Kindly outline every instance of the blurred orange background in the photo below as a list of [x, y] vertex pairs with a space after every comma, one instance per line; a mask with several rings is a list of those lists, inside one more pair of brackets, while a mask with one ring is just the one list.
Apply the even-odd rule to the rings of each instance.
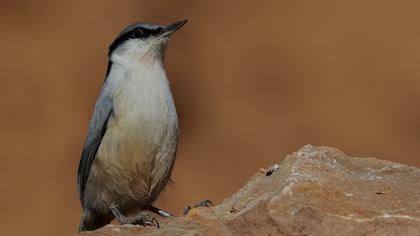
[[166, 64], [180, 119], [181, 133], [179, 151], [173, 175], [175, 183], [166, 190], [156, 205], [177, 214], [187, 205], [203, 199], [211, 199], [217, 204], [240, 188], [259, 168], [271, 166], [306, 144], [334, 146], [353, 156], [370, 156], [420, 166], [420, 24], [420, 1], [302, 1], [195, 1], [191, 0], [169, 1], [105, 1], [101, 0], [79, 1], [4, 1], [0, 2], [0, 58], [1, 158], [0, 175], [1, 203], [0, 226], [3, 235], [72, 235], [77, 229], [81, 212], [76, 185], [77, 166], [94, 103], [105, 76], [108, 45], [125, 26], [136, 21], [149, 21], [167, 24], [186, 18], [190, 22], [174, 35], [167, 52]]

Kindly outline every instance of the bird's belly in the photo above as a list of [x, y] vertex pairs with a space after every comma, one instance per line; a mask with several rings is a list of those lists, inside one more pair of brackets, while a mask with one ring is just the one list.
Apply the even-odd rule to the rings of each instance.
[[[92, 167], [91, 180], [98, 192], [97, 196], [104, 207], [109, 207], [110, 204], [126, 205], [134, 203], [138, 205], [145, 204], [153, 200], [160, 191], [154, 190], [161, 187], [157, 183], [166, 183], [170, 176], [170, 172], [174, 161], [178, 135], [178, 128], [177, 119], [174, 107], [168, 107], [167, 103], [156, 107], [138, 97], [139, 101], [132, 101], [131, 97], [118, 101], [114, 101], [114, 115], [110, 120]], [[155, 103], [157, 101], [149, 100], [149, 102]], [[117, 105], [119, 101], [121, 106]]]

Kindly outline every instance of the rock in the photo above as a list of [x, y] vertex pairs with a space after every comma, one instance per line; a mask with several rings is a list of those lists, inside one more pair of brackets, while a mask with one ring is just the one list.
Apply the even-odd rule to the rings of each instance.
[[82, 233], [78, 235], [183, 235], [370, 235], [420, 235], [420, 170], [414, 167], [372, 158], [362, 158], [350, 157], [336, 149], [327, 147], [316, 147], [308, 145], [289, 156], [281, 163], [268, 170], [262, 170], [251, 178], [245, 186], [221, 204], [212, 208], [202, 208], [192, 209], [187, 216], [170, 219], [161, 219], [161, 229], [150, 227], [109, 225], [93, 232]]

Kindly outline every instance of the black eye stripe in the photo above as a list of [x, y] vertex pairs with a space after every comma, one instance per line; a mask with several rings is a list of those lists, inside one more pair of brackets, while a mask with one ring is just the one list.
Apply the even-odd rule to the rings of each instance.
[[134, 38], [139, 38], [143, 37], [144, 33], [143, 30], [139, 29], [138, 29], [134, 31], [132, 35]]
[[124, 32], [117, 37], [111, 44], [109, 47], [109, 50], [108, 55], [112, 55], [110, 54], [120, 45], [126, 41], [132, 39], [147, 39], [147, 38], [152, 36], [157, 35], [163, 30], [163, 27], [148, 28], [139, 26], [141, 27], [136, 27]]
[[134, 31], [134, 34], [137, 39], [138, 38], [144, 38], [148, 37], [152, 35], [155, 35], [161, 31], [161, 28], [159, 28], [155, 30], [147, 29], [143, 28], [139, 28]]

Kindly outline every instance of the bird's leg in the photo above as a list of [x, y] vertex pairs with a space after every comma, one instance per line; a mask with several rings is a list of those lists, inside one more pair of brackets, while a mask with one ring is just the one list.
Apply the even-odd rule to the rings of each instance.
[[189, 206], [188, 206], [184, 208], [184, 213], [182, 214], [187, 215], [192, 208], [205, 207], [212, 207], [213, 205], [213, 203], [209, 200], [204, 200], [197, 202], [193, 207]]
[[150, 211], [161, 216], [166, 218], [174, 216], [168, 212], [165, 211], [151, 205], [150, 205], [146, 208]]
[[155, 226], [159, 229], [159, 224], [158, 220], [149, 214], [145, 212], [140, 212], [136, 215], [131, 217], [127, 217], [122, 214], [117, 207], [117, 206], [114, 205], [110, 207], [110, 209], [121, 225], [122, 224], [126, 224], [139, 225], [146, 226], [150, 225], [151, 226]]

